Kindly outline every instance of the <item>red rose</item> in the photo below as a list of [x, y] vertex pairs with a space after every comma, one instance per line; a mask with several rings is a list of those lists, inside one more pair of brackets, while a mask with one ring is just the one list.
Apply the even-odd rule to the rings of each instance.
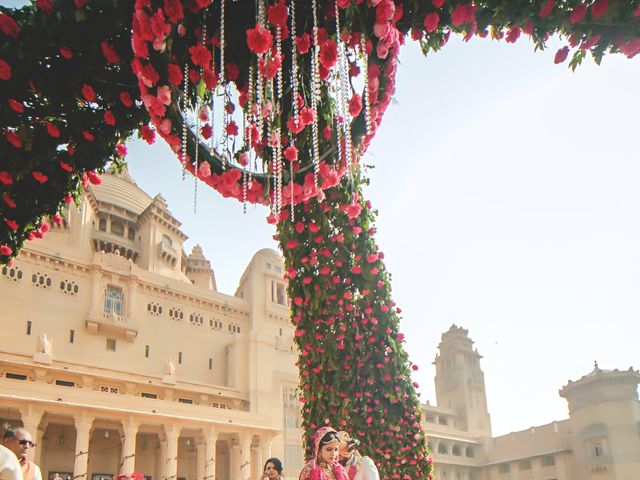
[[210, 90], [214, 89], [218, 82], [218, 73], [213, 71], [211, 68], [204, 68], [202, 74], [206, 87]]
[[210, 124], [205, 124], [201, 129], [201, 134], [204, 139], [210, 139], [213, 133], [213, 130]]
[[257, 54], [264, 54], [270, 49], [273, 39], [271, 32], [267, 29], [257, 25], [255, 28], [247, 30], [246, 35], [248, 47], [253, 52]]
[[148, 64], [143, 67], [140, 75], [144, 83], [147, 87], [151, 87], [159, 81], [160, 77], [156, 70], [155, 70], [151, 64]]
[[286, 28], [287, 14], [287, 7], [283, 0], [281, 0], [278, 2], [268, 6], [267, 11], [267, 16], [269, 23], [282, 28]]
[[395, 13], [395, 5], [392, 0], [382, 0], [376, 7], [376, 22], [381, 23], [385, 23], [391, 21]]
[[189, 48], [190, 53], [192, 62], [196, 65], [200, 66], [205, 67], [209, 66], [211, 62], [211, 53], [205, 46], [201, 45], [197, 45]]
[[441, 8], [445, 1], [446, 0], [432, 0], [432, 4], [437, 8]]
[[238, 127], [236, 123], [232, 120], [225, 128], [227, 135], [235, 136], [238, 135]]
[[0, 13], [0, 30], [6, 35], [11, 37], [16, 38], [20, 30], [19, 26], [11, 16], [5, 13]]
[[155, 131], [148, 125], [143, 125], [140, 134], [143, 139], [150, 145], [154, 143], [155, 139]]
[[184, 13], [181, 0], [165, 0], [164, 5], [164, 11], [171, 23], [176, 23], [184, 17]]
[[42, 184], [48, 181], [48, 177], [40, 172], [38, 171], [33, 171], [32, 174], [33, 178], [38, 182]]
[[331, 138], [332, 132], [331, 128], [329, 126], [325, 126], [325, 127], [323, 130], [323, 137], [327, 140], [329, 140]]
[[18, 223], [14, 220], [8, 219], [5, 218], [4, 220], [7, 225], [10, 228], [14, 231], [17, 231], [18, 227]]
[[565, 61], [568, 55], [569, 51], [569, 47], [566, 46], [558, 50], [555, 56], [554, 61], [555, 64], [559, 64]]
[[96, 98], [96, 94], [94, 90], [90, 85], [84, 84], [82, 88], [82, 93], [85, 99], [89, 102], [93, 102]]
[[521, 31], [520, 27], [516, 25], [513, 25], [508, 31], [506, 35], [505, 40], [507, 43], [515, 43], [518, 39], [520, 37]]
[[300, 109], [300, 119], [305, 126], [308, 125], [312, 124], [315, 120], [316, 119], [316, 115], [314, 111], [311, 107], [305, 107]]
[[574, 24], [582, 20], [585, 15], [587, 7], [587, 3], [581, 3], [574, 7], [569, 20], [571, 24]]
[[459, 26], [465, 23], [473, 23], [475, 20], [475, 16], [476, 6], [471, 3], [466, 4], [457, 4], [454, 10], [451, 15], [451, 21], [454, 26]]
[[5, 61], [1, 59], [0, 60], [0, 80], [5, 80], [5, 81], [10, 79], [12, 75], [12, 71], [10, 65]]
[[595, 20], [605, 15], [608, 11], [609, 5], [607, 0], [596, 0], [592, 6], [592, 15]]
[[103, 55], [109, 64], [117, 64], [120, 62], [120, 58], [114, 48], [105, 40], [101, 42], [101, 48]]
[[438, 13], [436, 12], [431, 12], [425, 16], [424, 23], [425, 28], [426, 32], [430, 33], [436, 30], [437, 27], [439, 23], [440, 18]]
[[3, 200], [7, 205], [8, 207], [13, 209], [17, 206], [9, 194], [4, 194], [2, 198], [3, 198]]
[[22, 146], [22, 142], [18, 135], [13, 132], [9, 131], [5, 131], [5, 138], [16, 148], [21, 148]]
[[328, 39], [324, 42], [323, 42], [320, 48], [320, 52], [319, 59], [321, 64], [326, 68], [331, 68], [337, 61], [337, 45], [332, 39]]
[[169, 63], [167, 67], [167, 77], [169, 82], [175, 85], [180, 85], [183, 79], [182, 69], [176, 64]]
[[128, 91], [124, 91], [120, 93], [120, 100], [123, 105], [128, 108], [132, 106], [133, 102]]
[[10, 98], [9, 97], [8, 102], [8, 103], [11, 109], [18, 113], [20, 113], [24, 112], [24, 104], [15, 100], [16, 99]]
[[72, 58], [73, 56], [73, 54], [72, 50], [65, 46], [61, 46], [59, 49], [59, 52], [62, 57], [68, 60]]
[[0, 171], [0, 183], [7, 185], [13, 184], [13, 177], [6, 171]]
[[62, 161], [59, 162], [61, 168], [66, 171], [68, 172], [72, 172], [73, 171], [73, 167], [70, 165]]
[[309, 33], [303, 33], [303, 34], [295, 38], [297, 49], [300, 54], [305, 54], [309, 51], [311, 44], [311, 39]]
[[114, 115], [112, 111], [108, 110], [104, 112], [104, 117], [105, 123], [112, 126], [116, 124], [116, 120]]
[[0, 245], [0, 254], [5, 256], [9, 256], [13, 253], [12, 248], [6, 245]]
[[36, 0], [36, 6], [37, 8], [42, 10], [50, 16], [53, 12], [54, 7], [53, 3], [53, 0]]
[[85, 139], [86, 140], [91, 142], [94, 140], [94, 136], [91, 132], [84, 130], [82, 133], [82, 134]]
[[123, 143], [119, 143], [116, 145], [116, 149], [117, 153], [120, 157], [124, 157], [127, 155], [128, 151], [126, 145], [122, 144]]
[[156, 40], [163, 41], [169, 34], [171, 30], [171, 26], [165, 20], [164, 13], [162, 9], [158, 9], [155, 14], [151, 17], [150, 24], [151, 30]]
[[54, 124], [50, 122], [46, 123], [46, 128], [49, 135], [54, 138], [59, 138], [60, 136], [60, 131], [58, 127]]
[[290, 118], [287, 122], [287, 126], [290, 131], [295, 134], [297, 134], [301, 132], [305, 127], [304, 123], [299, 116], [297, 117], [296, 118], [295, 116]]
[[544, 18], [548, 17], [552, 12], [554, 7], [554, 4], [555, 0], [547, 0], [546, 4], [540, 9], [539, 14], [538, 12], [539, 17]]
[[293, 145], [289, 145], [284, 151], [284, 156], [288, 161], [292, 162], [297, 160], [298, 158], [298, 149]]
[[93, 185], [99, 185], [103, 182], [102, 181], [101, 177], [94, 172], [92, 171], [87, 171], [86, 173], [89, 180]]
[[239, 67], [237, 64], [233, 63], [227, 63], [225, 66], [225, 73], [227, 80], [232, 81], [238, 80], [237, 79], [239, 75]]
[[348, 103], [349, 105], [349, 113], [350, 113], [352, 117], [357, 117], [361, 111], [362, 109], [362, 99], [360, 95], [355, 93]]

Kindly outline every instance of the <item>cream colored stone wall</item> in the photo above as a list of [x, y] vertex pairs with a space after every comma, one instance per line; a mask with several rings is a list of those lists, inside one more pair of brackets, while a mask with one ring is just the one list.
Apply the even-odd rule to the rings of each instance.
[[[56, 227], [42, 240], [31, 241], [0, 280], [0, 321], [4, 327], [0, 333], [0, 419], [30, 429], [39, 446], [32, 452], [45, 476], [69, 473], [79, 480], [98, 480], [98, 476], [139, 471], [155, 480], [199, 479], [238, 480], [258, 478], [263, 460], [274, 454], [291, 463], [288, 472], [295, 476], [301, 456], [298, 403], [286, 403], [285, 392], [295, 389], [297, 376], [286, 297], [275, 303], [270, 296], [272, 281], [284, 285], [281, 260], [277, 253], [266, 249], [255, 254], [242, 277], [251, 288], [235, 296], [217, 292], [209, 281], [195, 287], [186, 273], [188, 259], [182, 248], [186, 237], [160, 197], [152, 199], [125, 177], [106, 176], [103, 186], [92, 187], [80, 204], [67, 212], [67, 227]], [[105, 295], [115, 286], [122, 294], [122, 307], [107, 313]], [[124, 224], [124, 236], [109, 230], [117, 220]], [[206, 277], [206, 259], [198, 264]]]
[[443, 334], [436, 362], [436, 388], [438, 405], [423, 404], [423, 420], [434, 458], [436, 480], [637, 480], [640, 476], [640, 405], [637, 391], [640, 375], [637, 371], [603, 371], [598, 368], [578, 381], [569, 383], [560, 393], [569, 401], [570, 418], [497, 437], [490, 437], [476, 421], [489, 418], [488, 411], [476, 408], [472, 411], [469, 401], [474, 395], [481, 399], [486, 399], [483, 382], [475, 382], [475, 389], [468, 390], [465, 386], [484, 377], [478, 372], [480, 355], [472, 349], [472, 342], [467, 336], [467, 331], [455, 326]]

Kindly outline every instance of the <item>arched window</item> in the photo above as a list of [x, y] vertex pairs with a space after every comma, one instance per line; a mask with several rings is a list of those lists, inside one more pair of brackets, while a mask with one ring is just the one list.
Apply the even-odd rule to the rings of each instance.
[[100, 218], [99, 221], [99, 231], [106, 231], [106, 219], [104, 218]]
[[162, 238], [162, 242], [163, 244], [168, 246], [172, 246], [172, 240], [168, 235], [164, 234], [163, 234]]
[[475, 455], [474, 449], [472, 446], [468, 446], [466, 447], [466, 451], [465, 453], [466, 457], [473, 458]]
[[448, 449], [447, 445], [443, 442], [440, 442], [438, 445], [438, 453], [441, 454], [448, 454]]
[[461, 448], [459, 445], [455, 444], [452, 449], [452, 455], [457, 456], [461, 456]]

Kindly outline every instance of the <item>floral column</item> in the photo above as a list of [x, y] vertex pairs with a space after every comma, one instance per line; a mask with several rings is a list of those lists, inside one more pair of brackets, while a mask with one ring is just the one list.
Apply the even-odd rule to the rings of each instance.
[[390, 278], [383, 263], [384, 255], [375, 243], [374, 212], [369, 202], [362, 199], [362, 185], [366, 182], [355, 175], [353, 180], [345, 179], [338, 185], [328, 190], [324, 200], [312, 199], [295, 208], [295, 222], [286, 218], [278, 224], [279, 242], [284, 253], [289, 297], [292, 302], [291, 312], [299, 354], [300, 384], [300, 400], [303, 404], [303, 426], [307, 443], [307, 455], [311, 453], [311, 436], [320, 425], [327, 424], [348, 431], [362, 442], [362, 452], [372, 457], [380, 469], [381, 478], [414, 480], [430, 478], [431, 461], [425, 435], [422, 429], [420, 406], [410, 371], [417, 368], [410, 362], [402, 344], [404, 337], [399, 331], [399, 310], [391, 298]]

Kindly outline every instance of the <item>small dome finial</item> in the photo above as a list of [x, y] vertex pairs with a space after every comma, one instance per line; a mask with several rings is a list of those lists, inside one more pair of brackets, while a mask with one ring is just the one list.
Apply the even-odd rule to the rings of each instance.
[[597, 360], [595, 360], [594, 363], [594, 370], [599, 370], [599, 368]]

